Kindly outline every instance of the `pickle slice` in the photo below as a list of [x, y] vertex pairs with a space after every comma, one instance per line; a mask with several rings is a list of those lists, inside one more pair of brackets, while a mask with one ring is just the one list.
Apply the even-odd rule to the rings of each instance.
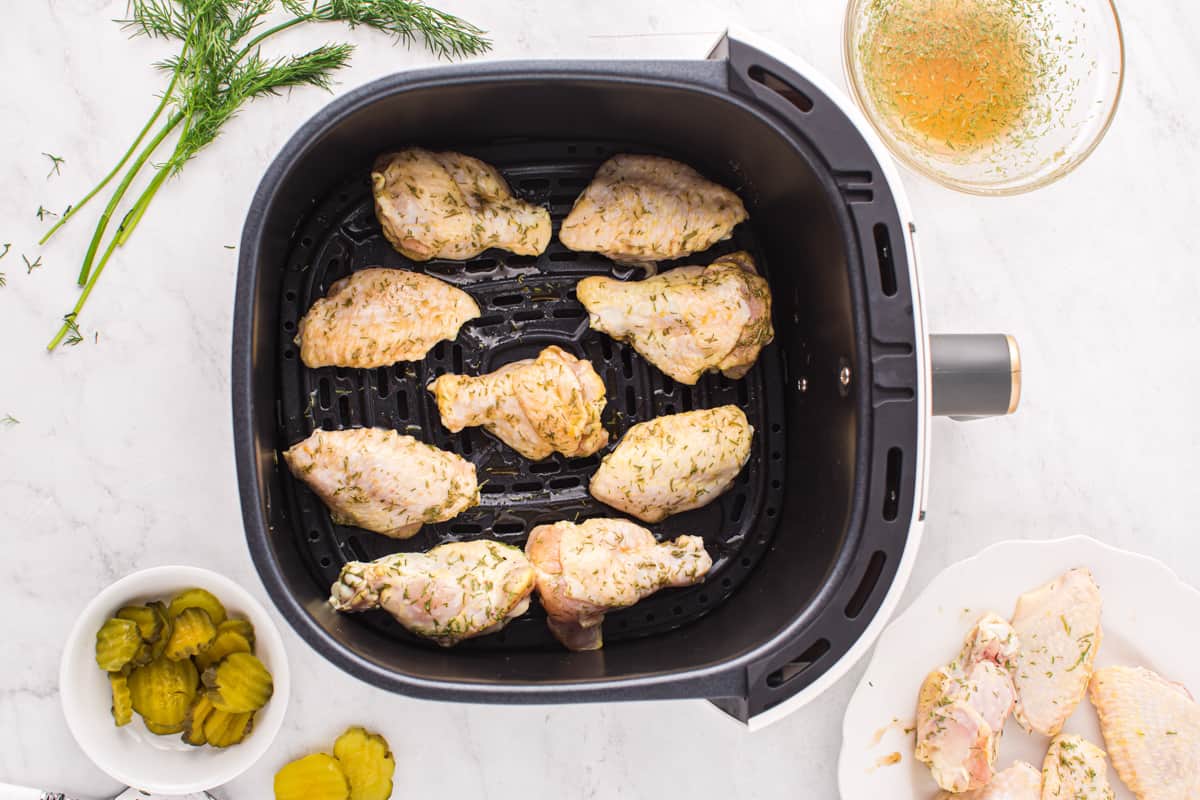
[[269, 700], [273, 692], [273, 681], [271, 675], [259, 659], [248, 653], [232, 653], [203, 673], [203, 681], [210, 700], [217, 709], [233, 713], [244, 713], [258, 710]]
[[142, 715], [148, 726], [152, 722], [161, 729], [175, 727], [174, 733], [181, 731], [183, 722], [198, 691], [197, 670], [190, 660], [175, 661], [165, 658], [159, 658], [144, 666], [136, 668], [130, 673], [128, 681], [133, 709]]
[[235, 652], [252, 653], [251, 644], [241, 634], [228, 629], [224, 630], [218, 629], [217, 635], [210, 646], [195, 656], [195, 662], [198, 669], [202, 671], [219, 662], [227, 656]]
[[256, 642], [254, 626], [247, 620], [238, 618], [229, 618], [218, 625], [218, 633], [229, 631], [237, 633], [243, 636], [253, 650]]
[[132, 719], [133, 710], [130, 690], [127, 677], [120, 673], [109, 673], [112, 698], [112, 704], [111, 708], [115, 723], [118, 727], [128, 724]]
[[155, 610], [147, 606], [128, 606], [118, 610], [116, 618], [134, 621], [138, 626], [140, 636], [145, 643], [155, 643], [161, 637], [164, 627], [164, 621]]
[[162, 627], [158, 639], [151, 644], [151, 660], [162, 657], [173, 631], [173, 621], [169, 615], [165, 604], [160, 601], [154, 601], [145, 606], [161, 621]]
[[388, 800], [392, 794], [395, 763], [387, 742], [381, 735], [370, 733], [361, 727], [352, 727], [340, 736], [334, 744], [333, 753], [341, 765], [350, 785], [350, 800]]
[[254, 712], [240, 713], [229, 713], [214, 708], [204, 721], [204, 735], [209, 745], [220, 748], [228, 747], [242, 742], [252, 729]]
[[201, 652], [210, 646], [216, 635], [216, 628], [207, 611], [198, 607], [190, 607], [182, 610], [174, 619], [174, 627], [164, 653], [168, 659], [181, 660]]
[[195, 746], [200, 746], [207, 743], [203, 725], [207, 717], [213, 713], [214, 709], [205, 693], [199, 693], [189, 710], [184, 722], [182, 741]]
[[337, 760], [324, 753], [317, 753], [301, 758], [286, 765], [276, 773], [274, 781], [275, 800], [349, 800], [350, 792], [347, 778]]
[[183, 722], [171, 724], [160, 724], [148, 719], [142, 718], [146, 727], [151, 733], [161, 736], [171, 735], [179, 733], [183, 730]]
[[101, 669], [111, 672], [120, 671], [133, 660], [142, 644], [142, 640], [137, 624], [129, 620], [119, 619], [108, 619], [96, 634], [96, 660]]
[[206, 590], [198, 588], [192, 588], [184, 591], [172, 599], [168, 608], [169, 617], [175, 619], [187, 608], [200, 608], [207, 612], [210, 619], [214, 625], [219, 625], [226, 620], [227, 616], [225, 608], [215, 596]]

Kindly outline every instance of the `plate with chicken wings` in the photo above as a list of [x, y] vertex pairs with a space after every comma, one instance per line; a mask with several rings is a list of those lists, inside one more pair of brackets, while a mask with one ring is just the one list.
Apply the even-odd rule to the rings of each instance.
[[1178, 621], [1200, 615], [1200, 592], [1184, 583], [1162, 562], [1100, 543], [1084, 535], [1049, 541], [1013, 541], [997, 544], [943, 571], [884, 632], [845, 713], [838, 779], [843, 800], [1182, 800], [1200, 797], [1200, 706], [1189, 692], [1200, 692], [1200, 647], [1181, 636]]

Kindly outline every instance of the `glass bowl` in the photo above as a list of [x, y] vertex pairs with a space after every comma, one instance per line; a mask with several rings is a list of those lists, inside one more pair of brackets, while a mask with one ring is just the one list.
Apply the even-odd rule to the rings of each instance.
[[[960, 0], [849, 0], [844, 23], [844, 66], [851, 94], [895, 157], [907, 167], [953, 189], [979, 195], [1010, 195], [1046, 186], [1072, 171], [1094, 151], [1111, 124], [1121, 94], [1124, 75], [1124, 45], [1119, 17], [1111, 0], [973, 0], [987, 9], [988, 33], [1000, 28], [1004, 33], [986, 41], [1008, 45], [1013, 64], [1020, 63], [1021, 81], [1011, 80], [998, 64], [1005, 60], [1003, 53], [982, 55], [980, 44], [958, 34], [953, 16], [968, 4]], [[993, 70], [993, 77], [1008, 82], [991, 84], [987, 97], [971, 99], [980, 113], [942, 116], [952, 103], [937, 102], [953, 95], [958, 100], [982, 85], [967, 68], [927, 49], [931, 40], [929, 24], [941, 12], [932, 40], [941, 36], [969, 62]], [[982, 131], [969, 144], [941, 137], [942, 130], [966, 131], [982, 120]], [[914, 107], [911, 99], [933, 85], [924, 98], [932, 112]], [[901, 76], [893, 65], [920, 64]], [[946, 126], [931, 134], [929, 119]], [[987, 100], [999, 96], [1012, 101], [1003, 104]], [[958, 69], [958, 75], [947, 76], [947, 69]], [[883, 47], [878, 39], [891, 37]], [[912, 81], [930, 79], [920, 86]]]

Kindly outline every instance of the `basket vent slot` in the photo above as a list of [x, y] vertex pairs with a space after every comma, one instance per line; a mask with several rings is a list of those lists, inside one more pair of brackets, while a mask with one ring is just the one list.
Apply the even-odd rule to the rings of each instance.
[[813, 109], [813, 101], [805, 94], [778, 76], [760, 66], [756, 65], [747, 70], [749, 77], [756, 82], [761, 84], [779, 95], [785, 100], [802, 112], [807, 113]]
[[826, 639], [822, 638], [811, 645], [799, 656], [768, 675], [766, 679], [767, 685], [772, 688], [782, 687], [802, 674], [830, 650], [830, 642]]
[[883, 519], [890, 522], [897, 518], [899, 507], [900, 485], [902, 473], [903, 452], [900, 448], [894, 447], [888, 450], [885, 480], [885, 493], [882, 513]]
[[890, 235], [886, 225], [878, 222], [874, 227], [874, 234], [879, 266], [882, 290], [886, 296], [891, 297], [896, 295], [898, 288], [892, 247], [890, 240]]
[[849, 601], [845, 609], [846, 617], [853, 620], [857, 618], [862, 611], [875, 588], [881, 576], [886, 559], [886, 554], [882, 551], [876, 551], [871, 558], [856, 590]]

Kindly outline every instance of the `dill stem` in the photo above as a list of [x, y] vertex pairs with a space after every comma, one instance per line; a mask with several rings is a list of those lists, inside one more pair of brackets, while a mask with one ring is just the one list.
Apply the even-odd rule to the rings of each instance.
[[71, 323], [75, 322], [94, 286], [117, 245], [117, 238], [115, 235], [110, 241], [108, 246], [95, 268], [91, 273], [78, 298], [71, 312], [65, 316], [62, 325], [54, 337], [47, 345], [47, 351], [54, 351], [72, 327]]
[[[178, 76], [178, 71], [173, 71], [172, 77], [159, 103], [150, 117], [120, 160], [103, 179], [80, 200], [71, 206], [38, 242], [39, 246], [45, 244], [57, 230], [61, 227], [80, 210], [102, 189], [113, 179], [133, 154], [159, 117], [170, 101]], [[81, 274], [80, 283], [85, 279], [86, 275]]]
[[183, 115], [176, 111], [142, 151], [127, 172], [110, 199], [98, 222], [87, 250], [78, 279], [79, 286], [90, 282], [89, 278], [95, 255], [110, 220], [117, 206], [135, 177], [152, 154], [166, 137], [183, 120]]

